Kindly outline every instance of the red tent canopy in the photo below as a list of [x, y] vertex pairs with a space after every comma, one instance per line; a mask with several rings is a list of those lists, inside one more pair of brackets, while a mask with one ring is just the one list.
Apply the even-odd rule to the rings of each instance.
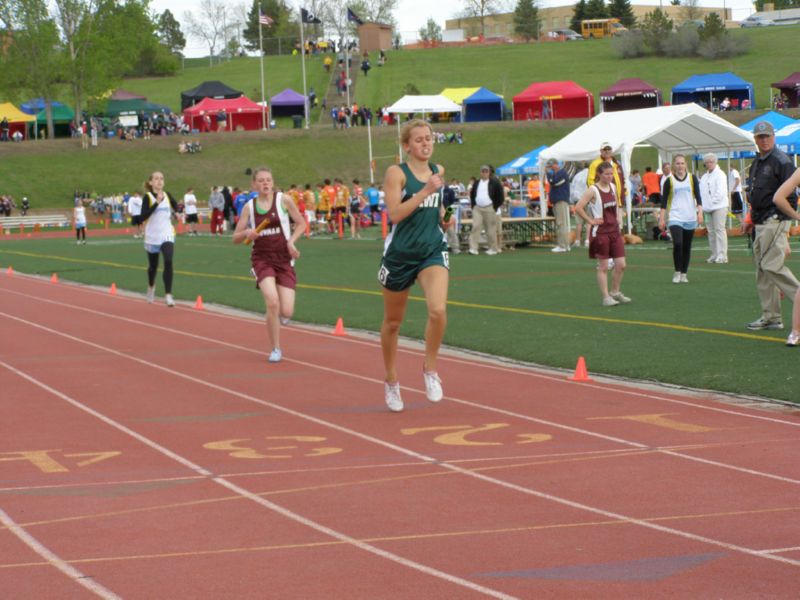
[[[232, 99], [223, 99], [205, 98], [197, 104], [188, 108], [183, 111], [184, 121], [189, 124], [192, 129], [196, 129], [200, 131], [217, 130], [217, 116], [223, 109], [227, 116], [226, 129], [231, 130], [242, 128], [246, 130], [257, 130], [263, 128], [262, 107], [244, 96]], [[205, 119], [206, 114], [211, 121]]]
[[772, 83], [770, 86], [777, 89], [789, 99], [788, 107], [797, 107], [800, 103], [800, 72], [795, 72], [780, 82]]
[[600, 93], [601, 106], [603, 111], [613, 111], [655, 107], [661, 105], [661, 91], [650, 84], [638, 78], [627, 78], [618, 81], [610, 87]]
[[513, 97], [513, 106], [514, 120], [581, 118], [588, 118], [594, 116], [594, 102], [593, 95], [585, 89], [570, 81], [552, 81], [546, 82], [533, 83], [521, 93]]

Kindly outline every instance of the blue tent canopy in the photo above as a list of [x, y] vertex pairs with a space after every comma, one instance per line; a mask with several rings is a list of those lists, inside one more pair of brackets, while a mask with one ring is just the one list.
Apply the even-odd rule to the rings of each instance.
[[776, 131], [786, 126], [798, 123], [796, 120], [775, 111], [770, 111], [741, 125], [740, 128], [752, 133], [757, 123], [761, 121], [767, 121], [772, 125]]
[[[766, 121], [773, 125], [776, 135], [776, 144], [780, 149], [789, 154], [800, 154], [800, 121], [791, 118], [782, 114], [772, 111], [770, 111], [739, 126], [739, 128], [752, 133], [757, 123], [761, 121]], [[729, 158], [733, 159], [738, 158], [754, 158], [756, 153], [751, 151], [743, 152], [732, 152], [729, 157], [726, 153], [718, 153], [718, 159]], [[696, 155], [695, 158], [702, 159], [702, 155]]]
[[503, 119], [505, 104], [502, 97], [492, 92], [484, 87], [480, 87], [475, 93], [464, 99], [463, 103], [465, 111], [465, 122], [490, 121], [497, 121]]
[[695, 75], [672, 88], [672, 95], [671, 104], [679, 104], [696, 103], [705, 108], [710, 109], [717, 107], [726, 96], [731, 100], [732, 109], [742, 108], [745, 101], [749, 104], [748, 108], [752, 110], [755, 105], [753, 85], [730, 72], [726, 73]]
[[776, 146], [788, 154], [795, 155], [800, 155], [800, 121], [793, 121], [795, 122], [782, 126], [781, 128], [775, 127], [776, 131]]
[[549, 147], [547, 145], [543, 145], [535, 149], [508, 163], [498, 168], [495, 173], [504, 176], [530, 174], [539, 173], [538, 154]]
[[[44, 99], [40, 97], [28, 101], [20, 105], [20, 109], [27, 114], [35, 115], [45, 109], [45, 103]], [[65, 106], [61, 103], [56, 101], [51, 101], [51, 106], [56, 107]]]

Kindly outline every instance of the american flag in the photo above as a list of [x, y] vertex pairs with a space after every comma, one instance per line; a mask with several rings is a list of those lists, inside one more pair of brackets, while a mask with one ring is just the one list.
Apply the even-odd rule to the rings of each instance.
[[273, 19], [266, 15], [262, 14], [260, 14], [259, 18], [259, 22], [261, 25], [270, 26], [274, 23]]

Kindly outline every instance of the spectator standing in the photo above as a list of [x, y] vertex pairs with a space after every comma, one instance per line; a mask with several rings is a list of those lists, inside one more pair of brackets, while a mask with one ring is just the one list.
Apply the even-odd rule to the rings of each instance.
[[209, 199], [208, 205], [211, 210], [210, 225], [210, 231], [212, 235], [222, 235], [224, 203], [224, 197], [221, 192], [219, 187], [213, 187]]
[[570, 195], [570, 186], [567, 171], [560, 166], [557, 160], [551, 158], [547, 163], [547, 180], [549, 184], [550, 196], [556, 221], [556, 245], [551, 251], [555, 253], [561, 253], [570, 251], [569, 235], [570, 225], [570, 207], [569, 203]]
[[371, 184], [367, 190], [366, 193], [370, 211], [370, 218], [373, 225], [376, 223], [376, 215], [380, 214], [379, 200], [380, 200], [379, 192], [375, 185]]
[[595, 184], [598, 175], [597, 170], [600, 164], [607, 162], [614, 167], [614, 178], [615, 192], [617, 195], [618, 206], [622, 207], [626, 195], [625, 178], [621, 164], [613, 157], [613, 148], [609, 142], [602, 142], [600, 149], [600, 157], [592, 161], [589, 166], [589, 170], [587, 178], [587, 185]]
[[[602, 299], [602, 305], [607, 307], [631, 302], [631, 299], [623, 294], [620, 288], [626, 266], [624, 243], [620, 230], [620, 224], [618, 220], [618, 193], [614, 188], [615, 166], [609, 162], [604, 162], [596, 167], [598, 181], [590, 185], [576, 206], [576, 213], [590, 225], [590, 234], [589, 257], [597, 260], [597, 280]], [[610, 290], [608, 283], [609, 262], [614, 261]], [[586, 212], [585, 208], [590, 208], [591, 216]]]
[[[753, 256], [756, 267], [756, 280], [762, 314], [760, 318], [748, 324], [749, 330], [783, 329], [780, 301], [781, 293], [794, 300], [800, 283], [784, 263], [789, 245], [787, 236], [791, 218], [777, 207], [773, 200], [777, 192], [792, 176], [794, 168], [788, 156], [775, 146], [774, 128], [768, 121], [760, 121], [755, 125], [754, 132], [758, 153], [750, 167], [749, 176], [750, 185], [749, 198], [752, 211], [750, 224], [746, 221], [743, 228], [746, 234], [754, 228]], [[783, 197], [793, 209], [797, 209], [797, 198], [794, 190], [789, 190]]]
[[541, 194], [541, 183], [538, 174], [534, 174], [528, 179], [526, 187], [528, 198], [528, 206], [534, 211], [539, 205]]
[[707, 171], [700, 179], [700, 193], [703, 209], [707, 216], [706, 219], [709, 245], [711, 254], [707, 261], [709, 263], [727, 263], [727, 237], [726, 224], [730, 199], [728, 192], [727, 177], [718, 164], [717, 156], [711, 152], [702, 157]]
[[501, 182], [491, 174], [491, 169], [489, 165], [482, 165], [480, 171], [480, 178], [470, 191], [470, 201], [472, 208], [472, 228], [469, 240], [469, 254], [478, 255], [481, 230], [485, 230], [488, 247], [486, 254], [491, 256], [498, 254], [497, 217], [496, 211], [504, 204], [504, 193]]
[[295, 302], [296, 276], [293, 261], [301, 256], [295, 245], [305, 230], [305, 222], [296, 204], [290, 197], [275, 190], [272, 172], [267, 167], [253, 169], [252, 186], [257, 195], [244, 206], [233, 237], [233, 243], [240, 244], [247, 240], [253, 242], [251, 254], [251, 272], [256, 280], [256, 287], [261, 291], [266, 307], [266, 317], [267, 335], [271, 350], [268, 360], [271, 364], [282, 361], [282, 351], [280, 345], [280, 326], [287, 323], [293, 314]]
[[658, 174], [652, 171], [652, 167], [646, 166], [644, 175], [642, 177], [642, 183], [647, 202], [653, 204], [660, 205], [661, 201], [661, 193], [660, 180]]
[[631, 193], [631, 199], [632, 205], [637, 205], [641, 202], [642, 178], [638, 170], [634, 169], [631, 174], [629, 178], [629, 182]]
[[460, 211], [460, 206], [457, 197], [457, 186], [451, 185], [443, 187], [443, 196], [442, 205], [446, 210], [452, 207], [452, 213], [450, 219], [450, 223], [445, 232], [449, 251], [453, 254], [461, 254], [459, 235]]
[[141, 230], [142, 222], [141, 213], [143, 201], [138, 192], [134, 192], [129, 198], [127, 206], [128, 212], [131, 218], [131, 225], [135, 227], [134, 239], [142, 236]]
[[198, 212], [197, 203], [197, 199], [193, 191], [193, 188], [189, 187], [184, 195], [183, 200], [186, 223], [189, 227], [189, 235], [197, 235]]
[[731, 212], [734, 214], [741, 214], [743, 210], [742, 185], [740, 174], [735, 168], [731, 167], [728, 176], [728, 186], [730, 193], [730, 200]]
[[0, 123], [0, 141], [10, 141], [10, 135], [9, 137], [10, 127], [10, 123], [5, 115]]
[[87, 221], [85, 208], [82, 202], [77, 202], [74, 208], [74, 220], [77, 244], [86, 244], [86, 235]]
[[155, 283], [160, 253], [164, 258], [164, 266], [162, 276], [165, 289], [165, 302], [168, 307], [174, 307], [174, 302], [172, 294], [173, 272], [173, 264], [175, 233], [171, 220], [172, 214], [178, 210], [177, 204], [173, 197], [164, 189], [164, 175], [157, 171], [152, 173], [150, 177], [144, 184], [145, 191], [141, 213], [142, 219], [145, 224], [144, 245], [148, 260], [148, 287], [146, 297], [148, 303], [153, 303], [155, 298]]
[[[795, 205], [793, 206], [790, 199], [800, 185], [800, 169], [797, 169], [792, 176], [787, 179], [776, 192], [773, 197], [773, 201], [776, 207], [785, 215], [791, 219], [796, 220], [800, 220], [800, 213], [797, 212], [795, 199]], [[792, 347], [800, 345], [800, 286], [793, 297], [792, 329], [786, 341], [786, 345]]]
[[586, 226], [585, 247], [589, 247], [590, 228], [588, 224], [575, 208], [587, 189], [588, 165], [585, 163], [581, 163], [579, 170], [573, 177], [570, 183], [570, 202], [572, 205], [571, 210], [575, 213], [576, 223], [574, 247], [580, 247], [584, 223]]
[[673, 158], [672, 173], [666, 177], [663, 184], [662, 201], [659, 222], [659, 226], [663, 231], [666, 221], [673, 243], [673, 254], [674, 272], [672, 283], [688, 283], [687, 273], [690, 261], [693, 236], [697, 226], [703, 224], [703, 216], [699, 182], [696, 176], [688, 172], [685, 155], [677, 154]]

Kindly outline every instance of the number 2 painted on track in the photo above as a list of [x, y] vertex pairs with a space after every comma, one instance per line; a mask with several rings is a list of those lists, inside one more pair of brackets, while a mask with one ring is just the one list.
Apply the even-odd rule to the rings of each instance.
[[244, 438], [218, 441], [206, 443], [202, 446], [209, 450], [228, 452], [230, 457], [242, 459], [272, 459], [276, 460], [293, 458], [297, 456], [312, 457], [326, 456], [342, 452], [341, 448], [324, 446], [314, 447], [306, 451], [296, 444], [309, 444], [323, 442], [328, 438], [318, 436], [266, 436], [264, 440], [296, 442], [294, 444], [285, 444], [269, 446], [260, 451], [252, 445], [255, 440]]

